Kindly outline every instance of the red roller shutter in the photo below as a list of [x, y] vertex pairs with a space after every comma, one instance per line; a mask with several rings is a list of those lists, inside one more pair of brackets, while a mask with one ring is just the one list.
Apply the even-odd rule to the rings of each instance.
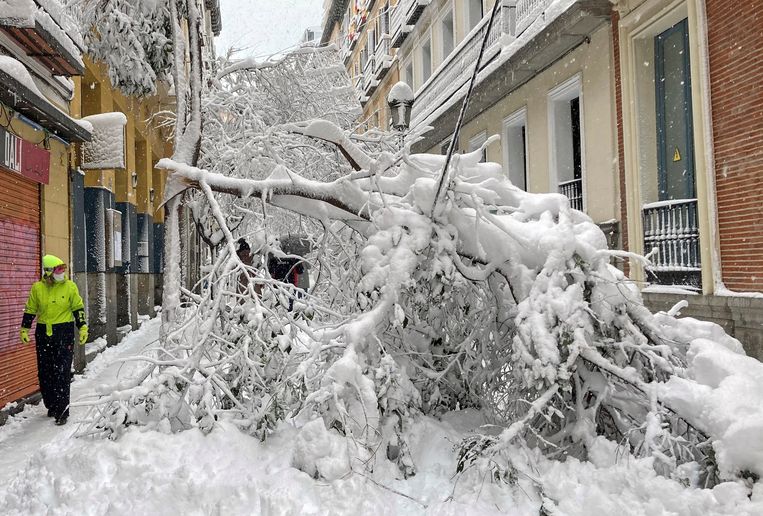
[[23, 309], [29, 289], [40, 273], [40, 206], [39, 185], [17, 174], [0, 169], [0, 409], [6, 404], [38, 391], [35, 349], [33, 343], [22, 345], [18, 335]]

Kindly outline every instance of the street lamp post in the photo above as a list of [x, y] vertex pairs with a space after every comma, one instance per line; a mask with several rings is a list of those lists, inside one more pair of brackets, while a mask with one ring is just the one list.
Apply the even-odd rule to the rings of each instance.
[[407, 83], [400, 81], [392, 87], [387, 97], [387, 101], [391, 115], [391, 127], [400, 134], [401, 146], [405, 133], [410, 127], [411, 114], [414, 101], [414, 95], [412, 90]]

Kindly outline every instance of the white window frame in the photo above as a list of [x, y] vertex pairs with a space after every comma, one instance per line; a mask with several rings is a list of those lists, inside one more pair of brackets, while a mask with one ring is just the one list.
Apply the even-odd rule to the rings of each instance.
[[[439, 51], [441, 55], [438, 65], [445, 61], [453, 52], [457, 46], [456, 20], [455, 11], [452, 3], [448, 2], [435, 22], [440, 38], [440, 46]], [[443, 23], [449, 14], [451, 18], [451, 30], [452, 34], [451, 49], [447, 54], [444, 47], [445, 40], [444, 39]]]
[[[419, 74], [421, 79], [421, 83], [417, 85], [416, 91], [427, 82], [433, 75], [435, 70], [434, 63], [434, 56], [433, 52], [434, 48], [433, 43], [431, 28], [421, 40], [418, 46], [417, 50], [419, 65]], [[424, 68], [424, 47], [427, 42], [429, 45], [429, 75], [425, 77]]]
[[[483, 130], [475, 135], [469, 140], [468, 144], [468, 148], [467, 152], [472, 152], [477, 150], [484, 145], [487, 140], [487, 131]], [[481, 162], [487, 162], [487, 151], [486, 147], [483, 151], [483, 157]]]
[[471, 18], [471, 2], [475, 0], [466, 0], [463, 5], [464, 5], [464, 20], [466, 24], [464, 33], [468, 34], [478, 25], [481, 20], [485, 15], [485, 4], [484, 0], [480, 0], [481, 6], [482, 16], [477, 20], [473, 21]]
[[[707, 20], [703, 0], [646, 0], [620, 19], [620, 54], [622, 70], [624, 151], [629, 248], [636, 253], [643, 250], [642, 204], [640, 150], [639, 142], [641, 137], [638, 126], [639, 108], [639, 94], [637, 90], [636, 77], [643, 64], [636, 60], [636, 41], [642, 37], [652, 35], [661, 28], [685, 18], [689, 20], [690, 61], [692, 88], [692, 114], [694, 122], [695, 176], [697, 195], [701, 249], [702, 291], [704, 295], [711, 295], [723, 286], [717, 216], [716, 193], [714, 178], [715, 160], [712, 142], [712, 113], [707, 34]], [[631, 261], [631, 275], [636, 280], [643, 280], [644, 274], [640, 262]]]
[[[410, 86], [412, 90], [415, 90], [415, 61], [411, 55], [402, 64], [402, 78], [401, 80], [405, 82]], [[410, 66], [410, 77], [408, 72]]]
[[[516, 186], [526, 191], [530, 190], [529, 189], [529, 133], [527, 111], [527, 107], [525, 106], [514, 112], [503, 120], [502, 129], [504, 171], [506, 175], [512, 182]], [[510, 156], [510, 142], [509, 131], [512, 129], [522, 127], [523, 125], [525, 129], [525, 135], [523, 153], [523, 164], [524, 172], [523, 176], [524, 188], [521, 187], [512, 180], [512, 160]]]
[[583, 84], [582, 75], [578, 73], [551, 89], [547, 95], [547, 107], [549, 150], [549, 189], [553, 189], [553, 193], [558, 193], [559, 179], [557, 172], [557, 149], [556, 142], [557, 131], [554, 113], [556, 103], [570, 100], [575, 97], [579, 97], [581, 174], [583, 210], [587, 208], [587, 187], [586, 164], [584, 115], [585, 111], [584, 107]]

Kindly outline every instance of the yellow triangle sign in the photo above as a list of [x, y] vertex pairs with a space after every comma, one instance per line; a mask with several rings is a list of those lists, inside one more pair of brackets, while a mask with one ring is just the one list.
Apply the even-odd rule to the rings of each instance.
[[676, 162], [681, 161], [681, 155], [679, 150], [676, 146], [673, 158], [673, 162]]

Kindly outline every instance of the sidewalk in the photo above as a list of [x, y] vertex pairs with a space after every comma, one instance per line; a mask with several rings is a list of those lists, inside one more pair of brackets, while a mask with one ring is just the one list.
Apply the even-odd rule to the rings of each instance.
[[[46, 416], [46, 410], [42, 403], [35, 406], [29, 405], [21, 413], [9, 418], [6, 424], [0, 428], [0, 500], [4, 499], [6, 491], [12, 479], [23, 469], [31, 456], [44, 445], [55, 441], [69, 438], [77, 429], [77, 420], [85, 416], [86, 408], [73, 408], [67, 425], [60, 427], [54, 425], [53, 419]], [[118, 345], [107, 349], [98, 355], [88, 366], [84, 374], [80, 376], [76, 376], [71, 388], [71, 402], [75, 401], [94, 392], [96, 386], [106, 383], [113, 383], [116, 378], [124, 376], [139, 365], [117, 361], [121, 358], [138, 354], [159, 336], [160, 319], [156, 318], [144, 322], [138, 330], [132, 332]]]

